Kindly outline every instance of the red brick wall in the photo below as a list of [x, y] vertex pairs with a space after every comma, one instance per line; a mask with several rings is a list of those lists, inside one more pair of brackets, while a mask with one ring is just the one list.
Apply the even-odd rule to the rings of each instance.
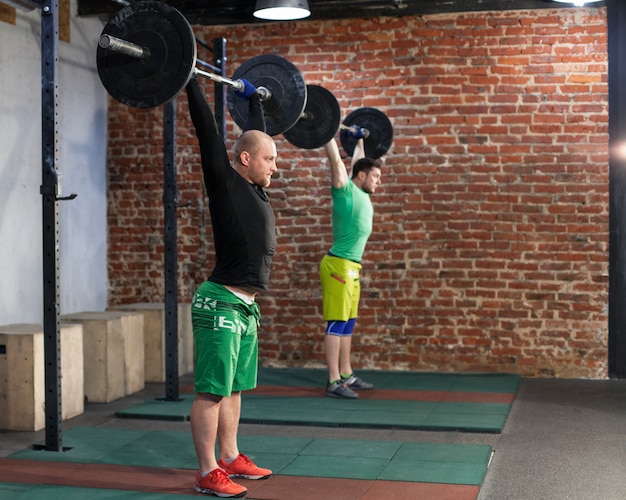
[[[209, 41], [218, 36], [226, 37], [230, 73], [250, 57], [273, 52], [293, 61], [309, 83], [326, 86], [339, 99], [343, 117], [358, 107], [373, 106], [385, 112], [393, 122], [395, 137], [383, 168], [383, 187], [374, 195], [375, 227], [364, 257], [362, 302], [353, 351], [355, 367], [400, 370], [516, 372], [528, 376], [607, 377], [608, 167], [608, 115], [606, 9], [522, 11], [224, 27], [193, 27], [197, 37]], [[263, 313], [260, 347], [261, 362], [270, 366], [323, 366], [321, 302], [317, 271], [320, 259], [331, 245], [329, 171], [323, 150], [299, 150], [277, 135], [280, 169], [269, 190], [277, 218], [278, 244], [269, 293], [259, 299]], [[109, 152], [110, 304], [163, 300], [163, 270], [161, 109], [142, 111], [111, 103]], [[178, 160], [180, 199], [179, 239], [180, 301], [187, 301], [212, 267], [212, 244], [207, 205], [199, 172], [199, 158], [183, 95], [178, 98]], [[237, 133], [229, 116], [228, 150]], [[209, 61], [212, 56], [201, 48], [198, 56]], [[207, 94], [212, 103], [212, 83], [206, 81]]]

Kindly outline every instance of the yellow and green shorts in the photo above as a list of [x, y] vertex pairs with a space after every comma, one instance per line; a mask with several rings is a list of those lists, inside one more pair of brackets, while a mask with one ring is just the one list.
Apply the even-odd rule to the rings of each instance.
[[361, 289], [360, 284], [360, 278], [361, 264], [350, 260], [330, 255], [325, 255], [320, 264], [320, 277], [323, 305], [323, 316], [325, 321], [346, 321], [357, 317]]

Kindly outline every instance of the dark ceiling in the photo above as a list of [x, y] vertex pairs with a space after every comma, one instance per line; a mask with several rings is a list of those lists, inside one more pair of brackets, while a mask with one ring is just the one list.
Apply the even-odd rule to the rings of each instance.
[[[539, 9], [572, 7], [572, 4], [558, 3], [551, 0], [308, 0], [312, 15], [299, 23], [309, 20], [363, 18], [385, 16], [419, 15], [458, 12]], [[259, 23], [264, 21], [257, 20], [252, 16], [256, 0], [171, 0], [167, 2], [182, 12], [192, 25], [221, 25]], [[124, 6], [130, 4], [130, 0], [78, 0], [78, 16], [99, 17], [107, 21]], [[595, 7], [602, 6], [604, 2], [591, 4]]]

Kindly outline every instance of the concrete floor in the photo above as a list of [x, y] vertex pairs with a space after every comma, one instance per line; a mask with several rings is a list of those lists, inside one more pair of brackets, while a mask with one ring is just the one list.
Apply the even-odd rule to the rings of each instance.
[[[490, 444], [494, 450], [493, 458], [477, 500], [563, 500], [622, 500], [626, 498], [626, 380], [579, 380], [523, 379], [508, 419], [502, 434], [415, 431], [383, 429], [367, 430], [366, 439], [375, 439], [473, 444]], [[115, 418], [115, 412], [151, 398], [164, 396], [163, 384], [148, 384], [144, 391], [108, 404], [87, 404], [84, 414], [63, 422], [63, 430], [78, 425], [188, 431], [189, 423]], [[363, 429], [263, 425], [243, 424], [240, 429], [240, 434], [319, 437], [363, 438]], [[0, 431], [0, 458], [45, 440], [44, 430], [36, 432], [18, 432]]]
[[626, 380], [568, 380], [524, 379], [520, 385], [516, 399], [502, 434], [496, 443], [494, 457], [482, 486], [479, 500], [563, 499], [582, 500], [622, 500], [626, 498]]

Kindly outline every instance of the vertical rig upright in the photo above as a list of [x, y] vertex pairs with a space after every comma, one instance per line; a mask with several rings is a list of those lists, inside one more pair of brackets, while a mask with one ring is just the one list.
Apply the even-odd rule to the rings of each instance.
[[[163, 196], [164, 206], [164, 280], [165, 298], [164, 309], [165, 313], [166, 383], [164, 400], [169, 401], [180, 401], [179, 389], [178, 310], [178, 293], [177, 224], [178, 194], [176, 157], [177, 114], [176, 99], [164, 103], [163, 114], [163, 124], [164, 186]], [[223, 83], [215, 83], [215, 116], [218, 128], [223, 137], [226, 138], [226, 108], [225, 89]], [[217, 37], [213, 42], [213, 50], [214, 68], [222, 76], [226, 74], [226, 39]]]
[[626, 142], [626, 31], [624, 27], [626, 23], [626, 3], [622, 0], [607, 0], [608, 62], [609, 112], [609, 305], [608, 371], [611, 378], [626, 378], [626, 309], [624, 305], [626, 298], [626, 159], [620, 152]]
[[60, 361], [61, 357], [60, 324], [59, 257], [58, 253], [59, 241], [59, 175], [57, 167], [57, 135], [56, 131], [58, 90], [57, 86], [58, 66], [58, 0], [44, 0], [41, 5], [42, 103], [42, 184], [40, 189], [42, 198], [43, 264], [43, 322], [45, 373], [45, 449], [49, 451], [63, 451], [61, 422], [62, 418]]
[[177, 250], [177, 220], [178, 196], [176, 154], [176, 116], [176, 98], [164, 103], [163, 112], [163, 134], [164, 174], [164, 257], [164, 287], [165, 291], [164, 312], [166, 359], [165, 367], [166, 379], [166, 401], [179, 401], [178, 344], [178, 290], [177, 281], [178, 277]]

